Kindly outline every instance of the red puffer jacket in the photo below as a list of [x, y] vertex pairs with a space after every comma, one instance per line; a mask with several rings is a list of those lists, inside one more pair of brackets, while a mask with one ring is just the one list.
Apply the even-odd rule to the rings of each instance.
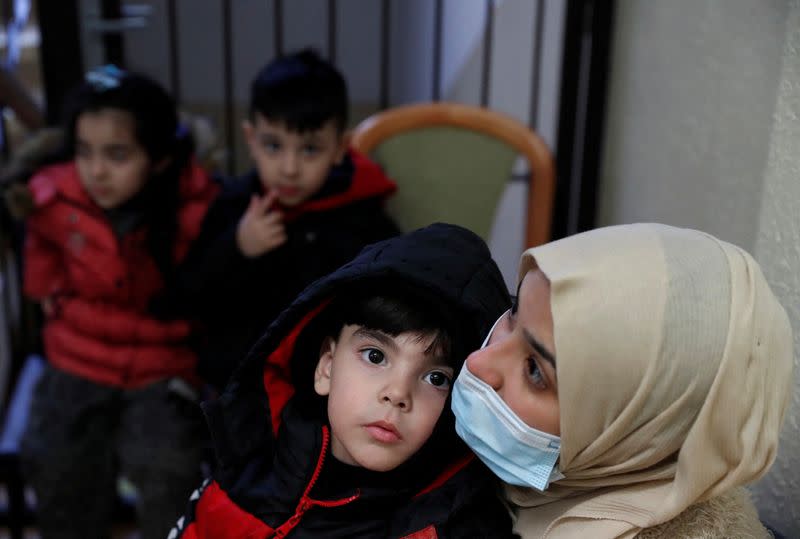
[[[30, 182], [36, 209], [27, 222], [24, 281], [26, 294], [35, 299], [52, 298], [54, 307], [46, 320], [43, 334], [46, 355], [53, 365], [68, 372], [102, 384], [131, 388], [177, 375], [194, 381], [196, 358], [186, 343], [191, 327], [186, 320], [161, 321], [148, 314], [148, 303], [165, 286], [161, 274], [145, 247], [145, 231], [142, 227], [120, 239], [116, 237], [104, 213], [90, 198], [82, 186], [74, 162], [44, 168]], [[180, 178], [180, 205], [174, 254], [176, 261], [182, 259], [199, 232], [202, 219], [218, 189], [205, 172], [196, 165], [190, 165]]]

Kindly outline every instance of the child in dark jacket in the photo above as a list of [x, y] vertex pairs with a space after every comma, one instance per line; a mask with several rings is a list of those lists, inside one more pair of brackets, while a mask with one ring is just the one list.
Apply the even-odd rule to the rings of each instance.
[[347, 146], [346, 126], [348, 111], [346, 84], [340, 73], [311, 50], [275, 59], [258, 74], [252, 84], [249, 118], [243, 122], [243, 132], [256, 169], [242, 177], [225, 183], [222, 193], [209, 212], [200, 237], [175, 284], [182, 293], [172, 306], [201, 317], [208, 325], [199, 348], [202, 375], [216, 386], [222, 387], [233, 369], [268, 326], [306, 286], [354, 257], [365, 245], [395, 235], [398, 229], [383, 211], [384, 200], [395, 191], [395, 184], [383, 175], [378, 166]]
[[499, 271], [481, 238], [460, 227], [439, 224], [367, 247], [352, 261], [309, 287], [275, 322], [237, 370], [222, 397], [204, 406], [219, 457], [216, 478], [191, 495], [190, 509], [169, 537], [186, 539], [299, 538], [451, 538], [510, 537], [510, 519], [498, 499], [491, 477], [456, 437], [449, 401], [451, 383], [469, 351], [477, 348], [495, 318], [509, 307], [510, 299]]
[[201, 447], [204, 436], [202, 413], [191, 397], [197, 384], [196, 357], [190, 346], [191, 324], [186, 320], [159, 320], [148, 307], [152, 299], [162, 293], [175, 265], [185, 256], [217, 189], [206, 173], [192, 162], [192, 142], [179, 127], [174, 102], [159, 85], [147, 78], [108, 66], [90, 72], [74, 97], [73, 110], [65, 130], [71, 160], [42, 169], [28, 182], [34, 206], [26, 225], [24, 288], [27, 295], [41, 303], [45, 316], [43, 339], [48, 365], [34, 395], [29, 423], [22, 441], [23, 465], [37, 496], [38, 526], [44, 538], [106, 537], [109, 533], [118, 471], [138, 486], [141, 531], [145, 539], [165, 536], [200, 476]]

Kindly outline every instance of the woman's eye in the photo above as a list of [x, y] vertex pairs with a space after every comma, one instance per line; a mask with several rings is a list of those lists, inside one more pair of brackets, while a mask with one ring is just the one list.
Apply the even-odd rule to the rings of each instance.
[[434, 371], [425, 375], [425, 381], [438, 388], [449, 389], [451, 384], [451, 378], [446, 373], [439, 371]]
[[513, 315], [517, 313], [518, 307], [518, 296], [512, 294], [511, 298], [512, 302], [510, 311], [511, 315]]
[[361, 357], [366, 361], [372, 364], [378, 365], [384, 362], [385, 358], [383, 352], [377, 349], [372, 348], [368, 348], [361, 351]]
[[532, 356], [527, 359], [527, 375], [531, 383], [536, 387], [544, 390], [547, 386], [546, 381], [540, 368], [537, 362]]

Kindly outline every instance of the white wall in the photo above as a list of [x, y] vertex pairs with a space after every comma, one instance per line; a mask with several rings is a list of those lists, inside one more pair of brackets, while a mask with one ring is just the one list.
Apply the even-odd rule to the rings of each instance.
[[757, 232], [763, 172], [767, 156], [772, 113], [775, 103], [787, 7], [785, 0], [674, 0], [667, 2], [623, 0], [618, 3], [612, 58], [604, 162], [601, 174], [601, 197], [598, 214], [601, 224], [649, 220], [699, 228], [752, 250]]
[[[800, 113], [799, 0], [673, 0], [669, 2], [619, 0], [616, 16], [599, 205], [600, 225], [651, 220], [702, 229], [754, 252], [790, 314], [795, 328], [796, 358], [800, 331], [800, 206]], [[762, 517], [790, 537], [800, 537], [800, 469], [795, 465], [800, 449], [800, 396], [795, 394], [784, 433], [780, 455], [770, 475], [753, 487]]]
[[797, 464], [800, 453], [800, 220], [800, 85], [800, 0], [791, 0], [786, 25], [787, 30], [783, 56], [783, 65], [779, 83], [778, 98], [771, 135], [769, 156], [764, 177], [764, 185], [755, 255], [764, 267], [765, 274], [789, 313], [794, 329], [795, 357], [795, 390], [784, 430], [777, 462], [767, 477], [755, 486], [754, 492], [763, 517], [769, 521], [778, 524], [788, 537], [800, 537], [800, 471]]

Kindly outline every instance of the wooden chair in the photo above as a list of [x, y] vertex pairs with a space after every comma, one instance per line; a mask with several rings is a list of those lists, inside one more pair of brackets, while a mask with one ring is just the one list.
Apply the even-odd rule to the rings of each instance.
[[493, 222], [496, 207], [511, 175], [517, 156], [522, 154], [530, 168], [525, 235], [527, 248], [550, 241], [555, 181], [554, 166], [551, 153], [542, 139], [525, 125], [510, 116], [483, 108], [453, 103], [439, 102], [401, 106], [383, 111], [368, 117], [355, 128], [351, 143], [354, 148], [373, 157], [399, 185], [398, 193], [390, 200], [388, 210], [404, 231], [438, 221], [445, 221], [465, 226], [487, 239]]

